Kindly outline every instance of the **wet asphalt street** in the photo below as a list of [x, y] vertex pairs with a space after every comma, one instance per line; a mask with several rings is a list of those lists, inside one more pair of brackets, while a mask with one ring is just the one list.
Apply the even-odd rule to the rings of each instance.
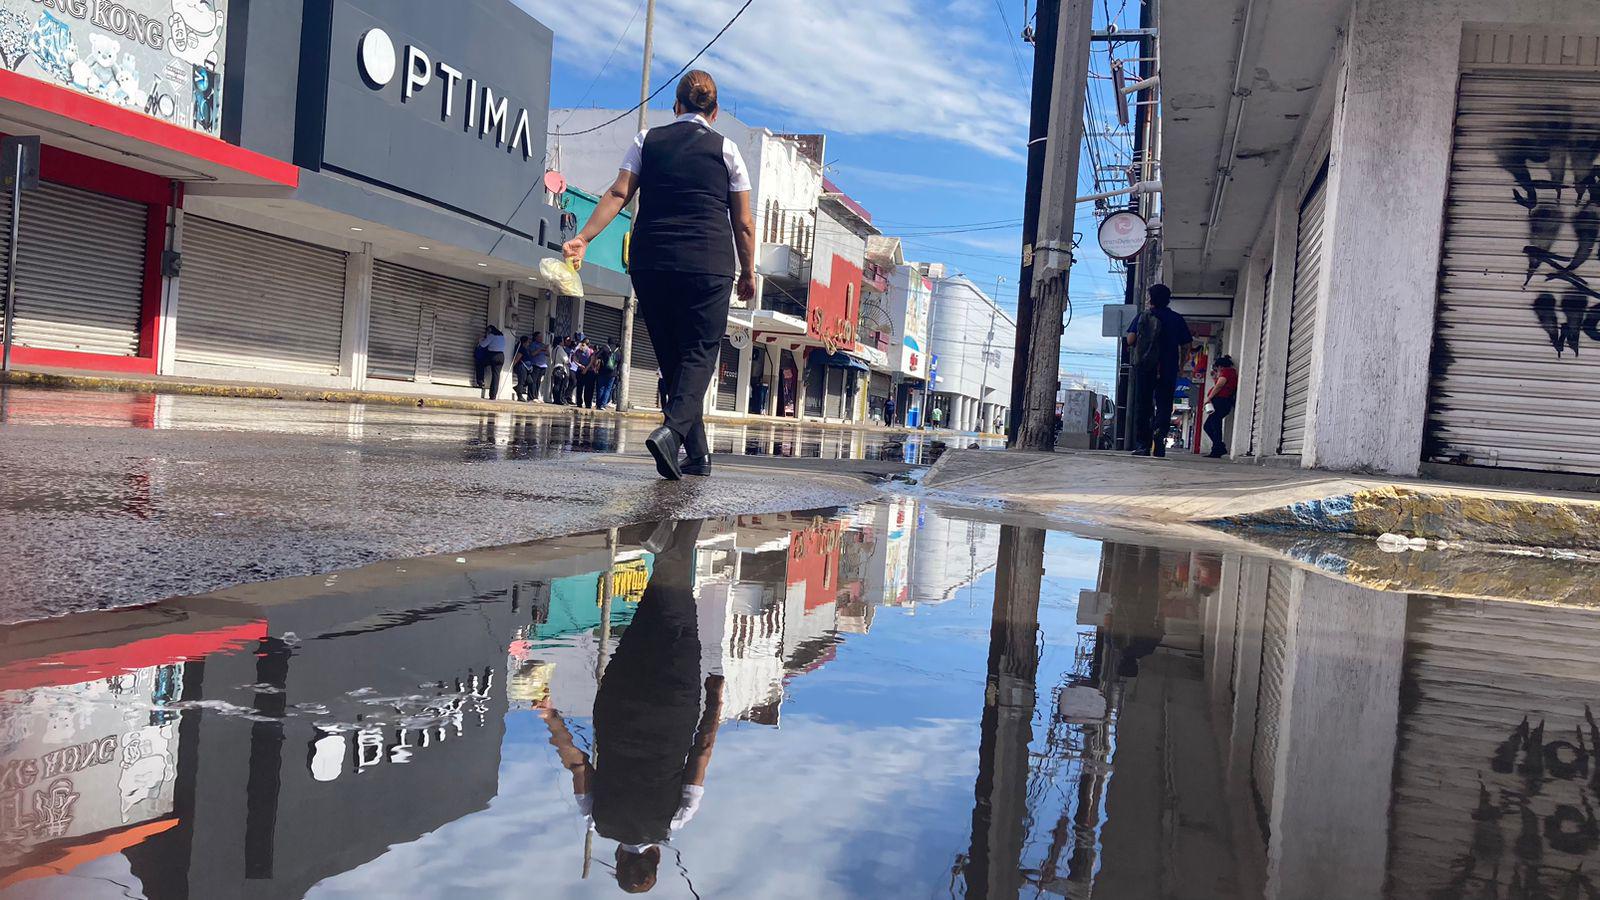
[[208, 398], [0, 388], [0, 546], [5, 546], [7, 576], [0, 583], [0, 623], [189, 595], [241, 583], [329, 572], [375, 561], [492, 546], [644, 521], [838, 506], [874, 495], [873, 480], [907, 470], [930, 453], [922, 442], [879, 433], [758, 426], [712, 430], [719, 472], [711, 479], [666, 484], [656, 477], [641, 446], [649, 422], [534, 408], [527, 415]]

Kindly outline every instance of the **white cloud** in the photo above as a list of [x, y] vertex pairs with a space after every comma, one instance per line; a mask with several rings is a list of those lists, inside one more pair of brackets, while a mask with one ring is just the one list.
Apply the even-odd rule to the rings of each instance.
[[[897, 135], [950, 141], [1007, 159], [1021, 159], [1029, 111], [1015, 84], [1011, 61], [979, 23], [954, 28], [948, 16], [936, 15], [912, 0], [757, 0], [698, 64], [718, 78], [724, 104], [767, 106], [829, 133], [844, 135]], [[638, 0], [592, 0], [579, 4], [546, 0], [516, 0], [557, 34], [557, 62], [590, 74], [600, 66], [635, 11]], [[658, 0], [655, 57], [658, 84], [689, 58], [743, 5], [739, 0]], [[624, 40], [613, 66], [626, 64], [636, 72], [644, 30], [637, 24]]]
[[888, 190], [909, 193], [921, 193], [931, 190], [974, 191], [996, 192], [1000, 190], [995, 185], [960, 179], [898, 171], [890, 171], [842, 165], [833, 167], [842, 182], [870, 184]]

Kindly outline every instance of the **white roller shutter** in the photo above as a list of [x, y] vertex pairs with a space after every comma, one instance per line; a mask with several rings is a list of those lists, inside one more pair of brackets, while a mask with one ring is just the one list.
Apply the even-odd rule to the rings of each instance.
[[[148, 213], [146, 205], [44, 181], [37, 190], [24, 194], [19, 234], [15, 346], [121, 356], [138, 356], [139, 349]], [[0, 227], [0, 270], [10, 245], [7, 230]], [[9, 200], [0, 206], [9, 213]]]
[[1269, 568], [1267, 583], [1267, 600], [1264, 615], [1262, 638], [1262, 657], [1259, 676], [1255, 736], [1252, 753], [1251, 772], [1258, 804], [1264, 818], [1272, 806], [1276, 780], [1276, 760], [1279, 740], [1283, 682], [1286, 664], [1289, 624], [1290, 570], [1279, 566]]
[[1263, 300], [1260, 316], [1253, 391], [1251, 427], [1249, 446], [1249, 453], [1253, 456], [1262, 455], [1262, 419], [1264, 411], [1265, 384], [1264, 369], [1268, 349], [1266, 343], [1270, 318], [1273, 283], [1273, 270], [1269, 269], [1265, 279]]
[[474, 377], [474, 351], [488, 323], [489, 287], [414, 270], [381, 260], [374, 263], [368, 371], [371, 377], [421, 381], [470, 387]]
[[1600, 119], [1600, 76], [1590, 73], [1500, 72], [1466, 72], [1461, 80], [1446, 218], [1424, 457], [1432, 460], [1488, 466], [1583, 473], [1600, 473], [1600, 303], [1600, 261], [1595, 255], [1596, 232], [1600, 230], [1600, 199], [1593, 184]]
[[1311, 392], [1311, 373], [1319, 295], [1326, 192], [1327, 167], [1326, 163], [1302, 203], [1299, 217], [1293, 295], [1291, 309], [1283, 424], [1279, 454], [1297, 456], [1303, 452], [1308, 410]]
[[189, 214], [184, 223], [184, 260], [178, 306], [177, 359], [184, 362], [336, 375], [340, 372], [346, 254]]
[[636, 408], [658, 408], [658, 361], [648, 331], [642, 319], [636, 319], [633, 338], [629, 380], [629, 403]]

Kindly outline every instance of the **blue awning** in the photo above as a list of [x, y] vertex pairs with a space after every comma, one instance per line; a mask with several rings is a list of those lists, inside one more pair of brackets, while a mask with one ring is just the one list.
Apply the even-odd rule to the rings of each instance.
[[832, 367], [857, 369], [863, 371], [870, 371], [870, 367], [864, 362], [851, 356], [840, 350], [829, 355], [825, 350], [818, 348], [811, 351], [810, 358], [811, 362]]

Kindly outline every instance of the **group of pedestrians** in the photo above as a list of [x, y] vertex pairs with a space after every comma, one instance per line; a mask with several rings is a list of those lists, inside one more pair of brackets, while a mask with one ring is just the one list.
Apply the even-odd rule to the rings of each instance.
[[496, 400], [501, 372], [508, 360], [511, 366], [515, 395], [519, 402], [542, 401], [545, 381], [549, 380], [550, 402], [556, 405], [572, 405], [590, 409], [604, 409], [613, 405], [621, 369], [621, 349], [598, 340], [592, 341], [581, 332], [547, 341], [541, 331], [517, 339], [514, 350], [507, 351], [508, 338], [502, 331], [490, 325], [476, 349], [477, 377], [476, 386], [488, 389], [490, 398]]

